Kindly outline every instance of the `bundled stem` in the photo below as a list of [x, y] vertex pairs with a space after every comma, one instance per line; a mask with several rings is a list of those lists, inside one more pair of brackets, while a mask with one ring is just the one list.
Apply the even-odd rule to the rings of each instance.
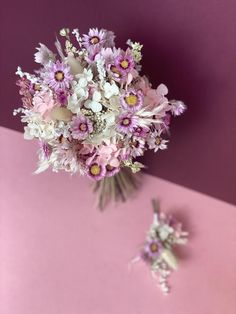
[[117, 202], [121, 201], [124, 202], [133, 194], [135, 190], [137, 190], [140, 184], [139, 174], [134, 174], [129, 168], [125, 167], [120, 170], [120, 172], [111, 177], [107, 177], [102, 180], [95, 183], [94, 187], [94, 191], [97, 195], [97, 200], [99, 209], [104, 210], [107, 205], [112, 202]]

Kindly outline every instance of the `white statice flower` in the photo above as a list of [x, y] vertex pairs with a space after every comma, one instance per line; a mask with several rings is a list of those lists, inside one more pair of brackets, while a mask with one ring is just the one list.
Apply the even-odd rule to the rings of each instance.
[[40, 64], [45, 65], [51, 60], [55, 60], [55, 56], [52, 51], [47, 48], [44, 44], [40, 43], [39, 42], [40, 47], [37, 47], [36, 50], [39, 50], [34, 54], [35, 62]]
[[38, 82], [38, 78], [34, 75], [30, 74], [27, 72], [22, 71], [21, 67], [19, 66], [18, 65], [17, 70], [15, 73], [17, 75], [21, 78], [26, 77], [32, 84], [33, 82], [33, 84]]
[[100, 102], [102, 98], [101, 93], [98, 91], [96, 91], [93, 93], [92, 100], [86, 100], [84, 104], [85, 108], [90, 109], [95, 113], [100, 112], [102, 109], [102, 104]]
[[138, 42], [133, 42], [129, 39], [127, 42], [127, 43], [132, 49], [132, 54], [135, 61], [135, 62], [139, 63], [141, 61], [142, 57], [141, 51], [143, 47], [143, 45], [142, 45]]
[[40, 122], [32, 121], [30, 122], [28, 122], [27, 126], [24, 127], [24, 138], [29, 140], [35, 138], [46, 140], [51, 140], [55, 138], [55, 131], [53, 123]]
[[154, 152], [157, 152], [159, 150], [163, 150], [167, 149], [167, 144], [169, 141], [162, 138], [161, 136], [162, 130], [158, 130], [160, 131], [156, 131], [151, 134], [147, 141], [149, 148], [150, 149], [154, 149]]
[[82, 39], [79, 33], [79, 29], [77, 28], [76, 28], [72, 30], [72, 33], [75, 37], [78, 43], [81, 44], [82, 43]]
[[24, 116], [22, 116], [21, 120], [23, 123], [27, 123], [27, 126], [24, 127], [24, 138], [29, 140], [35, 138], [41, 139], [46, 141], [54, 139], [56, 137], [55, 130], [55, 126], [53, 121], [47, 121], [42, 118], [40, 114], [33, 112], [29, 110], [24, 110]]
[[113, 96], [115, 96], [119, 95], [119, 89], [115, 82], [114, 81], [111, 83], [106, 82], [103, 86], [104, 92], [104, 97], [108, 99], [109, 99]]
[[100, 58], [96, 60], [96, 64], [99, 78], [102, 83], [105, 79], [106, 75], [105, 64], [105, 60], [102, 58]]

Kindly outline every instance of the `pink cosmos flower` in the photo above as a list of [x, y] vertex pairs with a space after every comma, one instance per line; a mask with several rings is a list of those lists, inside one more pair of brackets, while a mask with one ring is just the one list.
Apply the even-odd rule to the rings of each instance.
[[45, 70], [43, 71], [41, 75], [42, 75], [45, 81], [50, 87], [56, 91], [69, 89], [71, 81], [72, 81], [73, 77], [70, 72], [70, 67], [67, 65], [59, 61], [56, 61], [56, 63], [50, 62], [45, 66]]
[[90, 164], [88, 167], [87, 173], [88, 177], [97, 181], [98, 181], [104, 178], [106, 174], [106, 169], [104, 165], [101, 165], [95, 162], [95, 163]]
[[120, 115], [119, 115], [117, 119], [117, 128], [119, 132], [124, 133], [132, 133], [135, 127], [137, 127], [137, 118], [133, 115], [130, 113], [124, 113]]
[[139, 89], [138, 91], [134, 89], [130, 89], [124, 93], [121, 97], [120, 99], [122, 108], [130, 112], [134, 112], [139, 110], [142, 106], [143, 104], [143, 95], [141, 91]]
[[56, 103], [53, 97], [53, 95], [51, 91], [43, 90], [38, 92], [33, 96], [33, 110], [34, 112], [38, 112], [45, 120], [49, 119], [50, 113], [52, 109], [52, 108], [56, 106]]
[[100, 48], [100, 50], [103, 46], [105, 48], [114, 46], [114, 40], [115, 36], [113, 32], [112, 31], [108, 31], [104, 29], [98, 30], [98, 28], [91, 28], [89, 31], [88, 35], [84, 34], [82, 40], [82, 46], [88, 50], [92, 47], [96, 46]]
[[119, 72], [123, 75], [126, 75], [134, 69], [135, 65], [135, 63], [132, 55], [130, 49], [125, 50], [127, 51], [121, 51], [121, 53], [115, 58], [115, 62], [114, 63]]
[[148, 260], [154, 260], [158, 259], [158, 258], [161, 254], [163, 250], [163, 247], [161, 242], [157, 239], [152, 239], [147, 242], [146, 243], [143, 250], [143, 256]]
[[70, 129], [72, 133], [72, 137], [75, 139], [82, 140], [86, 138], [89, 134], [93, 132], [93, 125], [91, 121], [86, 117], [82, 115], [78, 115], [80, 116], [74, 116], [72, 119], [71, 126], [70, 124]]

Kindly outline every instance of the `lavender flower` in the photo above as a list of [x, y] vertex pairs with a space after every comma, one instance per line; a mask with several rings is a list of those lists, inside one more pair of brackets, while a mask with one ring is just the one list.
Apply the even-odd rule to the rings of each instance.
[[95, 162], [90, 165], [89, 164], [88, 171], [88, 176], [93, 179], [98, 181], [99, 180], [100, 180], [105, 177], [106, 172], [106, 168], [102, 165], [99, 164]]
[[93, 131], [93, 125], [91, 121], [89, 119], [82, 115], [74, 117], [73, 118], [71, 124], [70, 129], [72, 133], [72, 137], [75, 139], [83, 140], [84, 139]]
[[120, 100], [122, 108], [130, 112], [134, 112], [138, 110], [142, 107], [143, 103], [143, 95], [141, 91], [137, 91], [134, 89], [130, 89], [124, 93], [121, 97]]
[[56, 61], [56, 63], [49, 62], [45, 67], [45, 71], [42, 74], [43, 77], [45, 81], [50, 87], [56, 91], [61, 90], [65, 90], [69, 88], [73, 78], [73, 76], [71, 75], [69, 66], [59, 61]]
[[135, 63], [133, 59], [133, 57], [129, 49], [128, 48], [126, 52], [121, 52], [115, 59], [115, 65], [118, 71], [122, 73], [124, 75], [128, 74], [132, 70], [134, 69]]
[[137, 118], [130, 113], [124, 113], [119, 116], [118, 115], [117, 122], [117, 128], [121, 133], [125, 133], [129, 132], [131, 133], [137, 125]]
[[115, 36], [113, 32], [112, 31], [108, 31], [104, 29], [98, 30], [98, 28], [91, 28], [89, 31], [88, 35], [84, 34], [82, 40], [82, 46], [87, 49], [90, 49], [91, 47], [95, 47], [95, 46], [100, 48], [104, 47], [105, 48], [114, 46], [114, 40]]
[[162, 242], [157, 239], [152, 239], [148, 241], [147, 241], [144, 247], [144, 255], [148, 257], [149, 259], [154, 260], [158, 259], [160, 256], [163, 250]]

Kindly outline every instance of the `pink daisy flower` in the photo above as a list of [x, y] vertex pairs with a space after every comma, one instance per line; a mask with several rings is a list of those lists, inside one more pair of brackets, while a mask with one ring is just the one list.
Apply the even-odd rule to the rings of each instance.
[[43, 77], [45, 81], [50, 87], [56, 91], [69, 89], [71, 81], [72, 81], [73, 77], [70, 72], [70, 70], [69, 66], [59, 61], [56, 61], [56, 63], [49, 62], [45, 67], [45, 71], [42, 74]]
[[143, 256], [148, 260], [149, 259], [151, 260], [155, 260], [159, 258], [163, 250], [163, 247], [161, 242], [157, 239], [151, 239], [145, 244], [143, 252]]
[[129, 49], [127, 49], [126, 52], [122, 51], [115, 59], [115, 65], [118, 71], [122, 73], [124, 75], [126, 75], [134, 69], [135, 63], [132, 55]]
[[130, 112], [134, 112], [138, 110], [142, 107], [143, 103], [143, 95], [141, 91], [136, 91], [135, 89], [131, 89], [127, 91], [121, 96], [120, 101], [122, 108]]
[[106, 35], [105, 30], [101, 29], [102, 30], [98, 30], [98, 28], [90, 28], [89, 31], [88, 35], [86, 34], [83, 35], [82, 42], [82, 46], [86, 48], [87, 49], [94, 46], [103, 46], [106, 40]]
[[156, 131], [152, 133], [147, 141], [149, 148], [150, 149], [154, 149], [154, 152], [157, 152], [159, 150], [163, 150], [167, 149], [167, 146], [168, 140], [163, 139], [161, 136], [162, 130], [157, 131], [159, 132]]
[[86, 138], [93, 130], [93, 125], [91, 121], [86, 117], [82, 115], [74, 117], [73, 118], [70, 127], [71, 132], [74, 139], [82, 140]]
[[112, 31], [108, 31], [104, 29], [99, 30], [96, 28], [92, 28], [91, 30], [90, 28], [88, 35], [86, 34], [83, 35], [82, 42], [82, 46], [86, 48], [86, 49], [90, 49], [91, 47], [98, 46], [101, 48], [103, 47], [105, 48], [114, 46], [114, 40], [115, 36], [113, 32]]
[[95, 162], [91, 164], [88, 167], [88, 169], [87, 173], [89, 177], [93, 179], [98, 181], [99, 180], [103, 179], [105, 177], [106, 173], [106, 169], [104, 165], [101, 165]]
[[119, 132], [123, 133], [127, 133], [127, 132], [131, 133], [137, 125], [137, 118], [130, 113], [124, 113], [119, 116], [118, 115], [117, 122], [117, 128]]

